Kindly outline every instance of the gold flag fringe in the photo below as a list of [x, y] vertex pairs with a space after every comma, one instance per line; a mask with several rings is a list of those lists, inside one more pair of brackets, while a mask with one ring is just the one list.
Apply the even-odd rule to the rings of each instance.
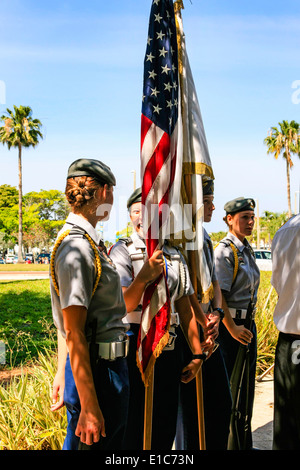
[[169, 339], [169, 332], [167, 331], [160, 340], [156, 347], [155, 348], [150, 358], [147, 366], [144, 372], [142, 366], [142, 365], [139, 359], [138, 352], [137, 350], [136, 355], [136, 359], [137, 365], [140, 371], [142, 379], [146, 388], [149, 384], [149, 378], [150, 376], [156, 360], [162, 352], [164, 348], [168, 343]]

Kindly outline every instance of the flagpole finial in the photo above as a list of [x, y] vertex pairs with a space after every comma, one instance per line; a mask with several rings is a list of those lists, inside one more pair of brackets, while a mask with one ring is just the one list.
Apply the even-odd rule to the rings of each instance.
[[182, 11], [180, 10], [185, 8], [184, 7], [183, 0], [176, 0], [174, 3], [174, 12], [176, 13]]

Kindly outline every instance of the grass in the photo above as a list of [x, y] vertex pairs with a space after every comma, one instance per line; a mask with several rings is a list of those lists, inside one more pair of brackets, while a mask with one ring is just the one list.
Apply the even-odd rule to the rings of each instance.
[[0, 382], [0, 450], [52, 450], [61, 449], [65, 437], [67, 424], [65, 408], [55, 412], [51, 412], [51, 392], [57, 367], [56, 348], [56, 330], [53, 324], [50, 299], [49, 280], [29, 280], [25, 281], [4, 281], [0, 283], [0, 340], [5, 342], [6, 348], [6, 364], [4, 368], [7, 372], [13, 368], [21, 369], [21, 375], [12, 376], [11, 380]]
[[15, 367], [35, 359], [41, 351], [55, 348], [50, 331], [54, 331], [54, 326], [52, 323], [52, 315], [50, 297], [49, 280], [27, 280], [25, 281], [3, 281], [0, 285], [0, 341], [4, 342], [6, 346], [6, 363], [11, 367]]
[[257, 347], [258, 351], [257, 370], [258, 375], [259, 375], [271, 366], [274, 362], [274, 358], [278, 335], [278, 331], [273, 320], [273, 314], [277, 301], [277, 295], [275, 289], [272, 287], [270, 282], [271, 278], [271, 272], [261, 272], [261, 279], [258, 294], [256, 319], [257, 333]]

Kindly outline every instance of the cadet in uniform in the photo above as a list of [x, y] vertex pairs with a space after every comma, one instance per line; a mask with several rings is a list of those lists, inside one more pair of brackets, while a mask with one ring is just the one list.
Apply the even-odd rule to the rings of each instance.
[[[51, 278], [50, 283], [53, 318], [62, 338], [66, 340], [68, 351], [64, 397], [70, 416], [68, 427], [74, 449], [74, 431], [77, 438], [78, 448], [95, 450], [114, 449], [121, 449], [127, 415], [129, 391], [128, 386], [128, 373], [126, 357], [129, 344], [127, 333], [128, 328], [123, 321], [126, 310], [118, 273], [104, 250], [98, 248], [100, 237], [95, 228], [98, 221], [105, 218], [113, 201], [113, 189], [115, 178], [110, 169], [100, 161], [87, 159], [78, 159], [69, 166], [65, 193], [72, 210], [58, 236], [51, 259]], [[105, 206], [105, 211], [100, 209]]]
[[224, 312], [225, 316], [219, 330], [219, 341], [224, 357], [229, 377], [231, 376], [240, 343], [244, 345], [249, 345], [250, 368], [249, 377], [249, 387], [244, 383], [241, 392], [241, 409], [248, 408], [244, 412], [248, 417], [249, 428], [244, 438], [244, 429], [239, 429], [240, 442], [244, 442], [243, 447], [247, 449], [252, 448], [251, 421], [254, 397], [255, 377], [257, 350], [256, 326], [253, 319], [251, 331], [245, 327], [247, 309], [252, 298], [254, 308], [256, 303], [260, 277], [260, 273], [256, 263], [253, 251], [246, 238], [252, 234], [254, 223], [254, 215], [255, 201], [250, 198], [237, 198], [226, 203], [224, 207], [226, 213], [224, 220], [229, 228], [228, 235], [215, 247], [215, 257], [216, 273], [222, 293]]
[[[168, 287], [170, 292], [171, 302], [175, 307], [171, 315], [170, 333], [176, 342], [166, 347], [155, 362], [152, 432], [152, 441], [151, 450], [171, 450], [175, 436], [178, 402], [179, 385], [181, 380], [187, 382], [193, 379], [201, 366], [201, 360], [193, 357], [184, 365], [182, 355], [182, 344], [185, 340], [179, 324], [189, 339], [193, 353], [201, 354], [201, 346], [197, 331], [197, 325], [190, 306], [188, 295], [193, 292], [187, 268], [182, 256], [178, 250], [166, 244], [163, 247], [163, 259], [161, 250], [156, 251], [151, 258], [146, 260], [146, 247], [143, 237], [141, 215], [141, 188], [137, 188], [130, 197], [127, 204], [134, 229], [133, 233], [129, 239], [120, 240], [111, 248], [110, 255], [116, 266], [121, 278], [127, 310], [126, 320], [130, 325], [130, 349], [128, 357], [128, 361], [130, 388], [130, 400], [129, 411], [124, 448], [130, 450], [143, 448], [144, 402], [145, 388], [136, 361], [137, 339], [142, 314], [141, 299], [147, 283], [156, 278], [163, 268], [165, 257]], [[195, 335], [192, 339], [190, 332]]]
[[[231, 397], [229, 381], [221, 349], [217, 348], [209, 358], [202, 364], [204, 417], [206, 450], [225, 450], [227, 447], [231, 409]], [[180, 403], [178, 417], [178, 422], [176, 440], [176, 449], [195, 450], [199, 449], [199, 440], [197, 414], [196, 392], [194, 382], [186, 385], [182, 384], [180, 388]], [[213, 317], [217, 317], [218, 323], [224, 318], [224, 312], [222, 309], [222, 295], [216, 275], [215, 271], [214, 252], [211, 240], [206, 230], [204, 228], [204, 239], [203, 248], [210, 274], [213, 287], [213, 298], [206, 304], [201, 304], [203, 310], [209, 318]], [[211, 222], [212, 215], [215, 208], [213, 203], [214, 195], [214, 185], [213, 180], [203, 177], [203, 184], [204, 223]], [[186, 348], [186, 358], [190, 358], [190, 351]]]

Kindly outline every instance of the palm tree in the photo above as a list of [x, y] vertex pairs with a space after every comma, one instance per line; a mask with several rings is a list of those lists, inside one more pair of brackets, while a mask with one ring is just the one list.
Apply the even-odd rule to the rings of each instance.
[[276, 127], [272, 127], [270, 132], [268, 136], [264, 139], [264, 143], [266, 144], [268, 148], [267, 153], [273, 153], [276, 160], [283, 151], [283, 156], [286, 160], [287, 191], [288, 199], [288, 214], [290, 218], [292, 213], [291, 210], [290, 185], [290, 169], [294, 166], [291, 158], [291, 154], [296, 153], [300, 158], [300, 141], [299, 124], [293, 120], [290, 122], [283, 120], [283, 122], [279, 123], [280, 130]]
[[19, 223], [18, 246], [18, 262], [23, 262], [22, 249], [23, 240], [22, 217], [22, 147], [35, 147], [43, 136], [40, 131], [41, 123], [38, 119], [32, 119], [32, 109], [27, 106], [22, 106], [18, 107], [14, 106], [14, 112], [7, 108], [6, 115], [1, 116], [0, 120], [4, 122], [4, 126], [0, 127], [0, 139], [3, 145], [7, 144], [8, 148], [14, 147], [18, 148], [19, 187]]

